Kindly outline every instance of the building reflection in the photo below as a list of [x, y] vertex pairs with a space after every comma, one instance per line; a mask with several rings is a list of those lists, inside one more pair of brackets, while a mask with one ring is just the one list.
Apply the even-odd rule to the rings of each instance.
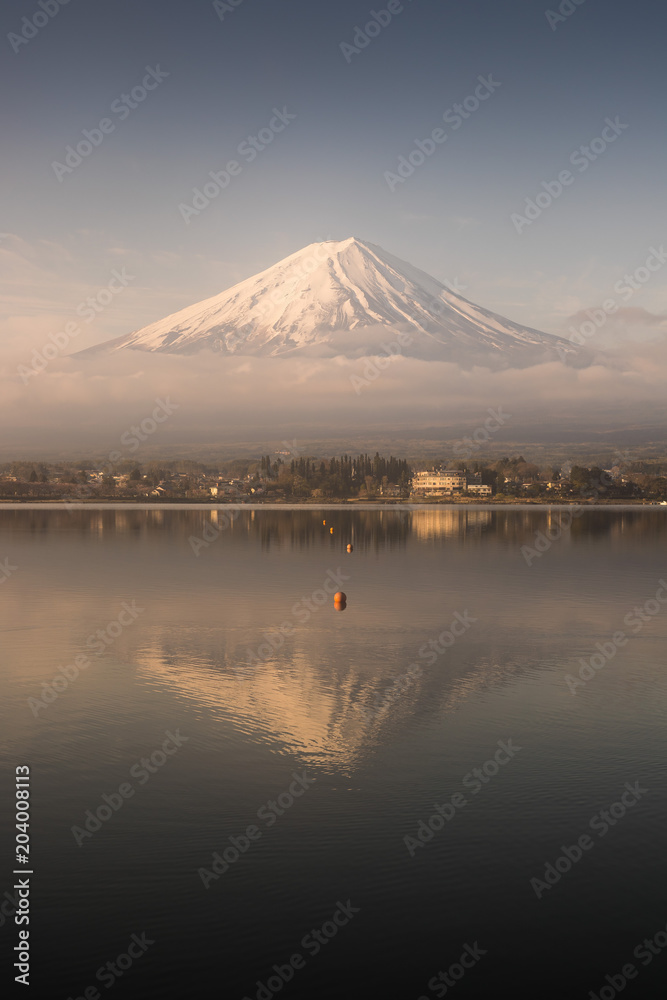
[[468, 510], [464, 508], [442, 510], [436, 509], [415, 510], [411, 512], [410, 519], [411, 532], [417, 539], [424, 540], [452, 537], [460, 537], [471, 531], [478, 532], [491, 524], [494, 516], [493, 512], [486, 510]]
[[667, 508], [626, 508], [592, 507], [572, 516], [574, 508], [556, 507], [475, 508], [470, 506], [397, 506], [393, 508], [356, 509], [345, 506], [333, 508], [281, 509], [267, 506], [254, 509], [236, 508], [231, 505], [179, 509], [107, 508], [82, 505], [68, 508], [51, 506], [47, 508], [25, 505], [19, 509], [0, 507], [0, 534], [39, 534], [51, 531], [97, 536], [130, 535], [157, 538], [163, 531], [186, 542], [192, 538], [201, 538], [207, 527], [221, 537], [236, 537], [237, 541], [258, 539], [263, 549], [304, 548], [326, 544], [335, 550], [352, 543], [357, 550], [377, 550], [404, 546], [409, 538], [428, 545], [455, 539], [473, 543], [482, 536], [493, 536], [509, 544], [529, 544], [539, 530], [547, 532], [549, 537], [567, 537], [573, 544], [584, 538], [607, 536], [611, 538], [664, 538], [667, 534]]

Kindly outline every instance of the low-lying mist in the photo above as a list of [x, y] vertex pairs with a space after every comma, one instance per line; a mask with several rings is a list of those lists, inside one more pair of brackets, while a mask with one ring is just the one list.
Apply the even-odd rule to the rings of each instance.
[[[209, 353], [186, 357], [127, 351], [95, 358], [53, 357], [38, 374], [27, 375], [31, 358], [19, 349], [7, 350], [0, 361], [0, 456], [5, 460], [24, 456], [50, 458], [120, 451], [126, 458], [129, 429], [142, 426], [144, 438], [131, 454], [141, 458], [198, 445], [228, 447], [235, 442], [273, 443], [283, 440], [378, 440], [392, 434], [418, 437], [420, 430], [438, 428], [444, 440], [471, 435], [488, 418], [488, 410], [501, 408], [505, 418], [493, 435], [498, 441], [587, 439], [592, 434], [621, 434], [631, 429], [658, 439], [667, 427], [667, 345], [663, 341], [630, 345], [599, 357], [587, 368], [572, 368], [555, 361], [527, 368], [496, 371], [480, 366], [465, 369], [458, 364], [383, 355], [373, 358], [269, 358], [223, 357]], [[152, 417], [160, 399], [172, 412], [158, 421]]]

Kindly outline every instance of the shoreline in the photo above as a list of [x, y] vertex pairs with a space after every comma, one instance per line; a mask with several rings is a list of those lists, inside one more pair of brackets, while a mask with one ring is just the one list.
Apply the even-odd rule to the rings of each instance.
[[389, 511], [406, 507], [412, 512], [432, 509], [452, 510], [457, 508], [479, 510], [536, 508], [545, 510], [578, 507], [586, 509], [603, 508], [621, 510], [640, 508], [656, 509], [665, 506], [658, 501], [638, 500], [621, 501], [603, 500], [580, 500], [552, 502], [533, 500], [507, 500], [444, 502], [412, 502], [407, 500], [379, 501], [300, 502], [213, 503], [209, 501], [177, 501], [147, 502], [131, 500], [121, 501], [74, 500], [36, 500], [0, 501], [0, 509], [15, 510], [25, 508], [79, 510], [88, 508], [92, 510], [121, 510], [131, 508], [141, 510], [260, 510], [264, 508], [274, 510], [374, 510]]

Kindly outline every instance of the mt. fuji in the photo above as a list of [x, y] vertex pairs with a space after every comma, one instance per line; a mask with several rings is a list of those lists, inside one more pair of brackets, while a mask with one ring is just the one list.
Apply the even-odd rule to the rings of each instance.
[[568, 340], [526, 328], [474, 304], [429, 275], [372, 244], [353, 238], [338, 242], [313, 243], [254, 276], [213, 297], [179, 311], [126, 336], [77, 353], [81, 356], [131, 349], [138, 351], [188, 355], [207, 350], [226, 355], [285, 357], [360, 357], [386, 353], [393, 334], [402, 334], [400, 351], [405, 357], [517, 368], [552, 360], [577, 362], [582, 352]]

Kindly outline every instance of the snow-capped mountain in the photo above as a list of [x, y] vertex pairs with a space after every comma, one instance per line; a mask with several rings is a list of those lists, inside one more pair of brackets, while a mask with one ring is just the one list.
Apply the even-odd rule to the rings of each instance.
[[576, 360], [581, 352], [569, 341], [524, 327], [470, 302], [429, 275], [372, 244], [351, 237], [346, 240], [311, 244], [258, 274], [213, 297], [172, 314], [129, 335], [80, 353], [87, 354], [128, 349], [151, 352], [192, 354], [206, 349], [229, 355], [274, 356], [356, 357], [384, 353], [393, 335], [401, 333], [400, 354], [423, 359], [466, 361], [495, 358], [497, 363], [522, 366], [545, 360]]

